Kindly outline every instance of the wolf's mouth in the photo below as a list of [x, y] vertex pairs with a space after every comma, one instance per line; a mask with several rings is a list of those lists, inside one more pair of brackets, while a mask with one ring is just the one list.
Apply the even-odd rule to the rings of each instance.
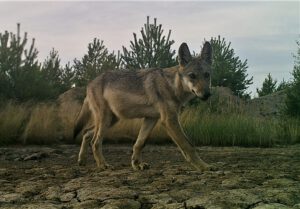
[[202, 97], [203, 96], [198, 94], [193, 90], [191, 91], [195, 94], [194, 95], [198, 97]]
[[202, 93], [198, 94], [193, 90], [192, 89], [193, 94], [201, 99], [201, 100], [205, 101], [212, 95], [209, 93], [207, 93], [203, 95], [201, 94]]
[[192, 90], [193, 93], [197, 96], [198, 96], [194, 90]]

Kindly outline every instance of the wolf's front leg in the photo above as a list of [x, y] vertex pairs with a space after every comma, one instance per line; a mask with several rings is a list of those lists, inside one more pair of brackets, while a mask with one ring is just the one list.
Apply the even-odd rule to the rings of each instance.
[[139, 133], [138, 137], [135, 144], [134, 143], [133, 152], [131, 163], [131, 164], [134, 170], [143, 170], [149, 168], [149, 165], [146, 163], [141, 162], [141, 153], [143, 146], [144, 148], [145, 142], [146, 140], [155, 126], [155, 125], [157, 122], [158, 118], [144, 118], [144, 120], [140, 130]]
[[186, 160], [194, 167], [198, 170], [201, 171], [211, 170], [214, 169], [213, 167], [203, 161], [198, 155], [196, 149], [190, 144], [179, 123], [178, 118], [178, 117], [168, 115], [164, 121], [163, 122], [163, 123], [166, 128], [168, 133], [172, 139], [177, 145], [181, 151]]

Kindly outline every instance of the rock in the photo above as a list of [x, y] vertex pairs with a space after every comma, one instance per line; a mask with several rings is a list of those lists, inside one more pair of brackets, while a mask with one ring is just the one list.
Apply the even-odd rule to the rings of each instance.
[[98, 204], [100, 203], [96, 200], [88, 200], [86, 201], [80, 202], [73, 205], [72, 204], [72, 208], [77, 209], [84, 209], [82, 208], [86, 209], [84, 208], [89, 209], [97, 209], [102, 208], [100, 207], [104, 205], [102, 204]]
[[211, 208], [211, 209], [222, 208], [245, 208], [249, 207], [249, 206], [261, 201], [261, 200], [258, 195], [252, 193], [245, 189], [231, 189], [233, 190], [215, 191], [214, 191], [210, 193], [205, 193], [202, 195], [196, 196], [187, 200], [186, 203], [187, 208], [191, 208], [202, 207], [206, 209]]
[[31, 160], [39, 160], [45, 158], [49, 156], [49, 154], [45, 152], [39, 152], [37, 153], [36, 153], [29, 155], [23, 158], [25, 159], [22, 160], [26, 161]]
[[263, 184], [267, 186], [276, 187], [288, 187], [293, 185], [297, 183], [298, 182], [293, 181], [295, 180], [285, 178], [281, 178], [279, 179], [272, 179], [265, 182]]
[[36, 203], [32, 204], [28, 204], [24, 206], [19, 207], [17, 208], [24, 209], [61, 209], [62, 207], [62, 206], [51, 203]]
[[271, 203], [267, 204], [262, 204], [255, 207], [252, 209], [291, 209], [291, 208], [285, 205], [277, 203]]
[[21, 194], [25, 197], [36, 196], [34, 195], [39, 194], [40, 191], [43, 186], [40, 184], [36, 182], [32, 182], [28, 181], [29, 182], [21, 182], [18, 186], [17, 184], [16, 191], [16, 192]]
[[139, 197], [139, 201], [143, 203], [155, 203], [168, 204], [174, 202], [174, 201], [168, 194], [164, 193], [160, 194], [156, 194], [146, 195], [142, 195]]
[[68, 202], [72, 200], [74, 197], [75, 199], [76, 194], [73, 192], [68, 192], [70, 193], [65, 193], [61, 195], [60, 200], [62, 202]]
[[83, 182], [87, 181], [82, 177], [78, 177], [80, 178], [76, 178], [71, 180], [65, 184], [64, 183], [63, 191], [66, 192], [74, 191], [78, 189], [82, 188], [82, 182]]
[[154, 204], [151, 209], [182, 209], [184, 208], [184, 204], [182, 203], [176, 203], [166, 204], [156, 203], [158, 204]]
[[43, 194], [46, 199], [49, 200], [59, 200], [61, 195], [61, 188], [58, 186], [51, 186], [53, 187], [49, 187], [47, 191]]
[[299, 203], [300, 197], [300, 187], [283, 187], [281, 188], [269, 188], [262, 191], [260, 192], [264, 195], [264, 199], [268, 202], [278, 202], [287, 205], [293, 205]]
[[[195, 207], [202, 208], [208, 208], [208, 207], [210, 204], [210, 198], [207, 196], [196, 196], [198, 197], [193, 197], [189, 199], [185, 202], [185, 208], [197, 208]], [[217, 206], [216, 203], [215, 206]]]
[[102, 207], [100, 208], [105, 209], [123, 209], [121, 208], [128, 209], [140, 209], [141, 207], [141, 203], [137, 201], [130, 199], [118, 199], [116, 200], [111, 200], [105, 201], [106, 204]]
[[80, 201], [93, 200], [98, 200], [103, 201], [107, 199], [133, 199], [137, 197], [138, 196], [136, 192], [126, 187], [118, 187], [120, 188], [97, 186], [91, 185], [78, 190], [77, 191], [77, 197]]
[[5, 194], [0, 194], [0, 204], [1, 202], [4, 203], [11, 203], [20, 202], [23, 198], [21, 194], [19, 193], [9, 193]]
[[193, 196], [195, 196], [196, 191], [198, 194], [198, 190], [194, 188], [190, 187], [190, 185], [188, 185], [188, 188], [190, 189], [180, 189], [180, 188], [172, 190], [169, 192], [168, 192], [171, 197], [178, 202], [183, 202], [187, 199]]
[[222, 181], [222, 186], [228, 188], [238, 188], [240, 183], [242, 182], [242, 179], [238, 177], [234, 178], [228, 179], [226, 179]]

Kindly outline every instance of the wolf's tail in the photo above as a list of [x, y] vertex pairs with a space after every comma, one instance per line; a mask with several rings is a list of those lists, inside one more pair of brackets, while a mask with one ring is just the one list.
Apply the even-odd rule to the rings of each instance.
[[78, 115], [76, 121], [73, 132], [73, 139], [75, 139], [80, 132], [81, 132], [84, 127], [88, 122], [89, 121], [91, 112], [90, 112], [88, 104], [87, 98], [85, 98], [84, 102]]

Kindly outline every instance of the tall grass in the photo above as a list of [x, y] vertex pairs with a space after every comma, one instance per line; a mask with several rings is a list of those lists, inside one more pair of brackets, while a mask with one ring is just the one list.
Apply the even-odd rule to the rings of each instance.
[[195, 144], [200, 145], [229, 146], [252, 146], [267, 147], [276, 144], [288, 144], [300, 142], [300, 124], [298, 120], [288, 119], [284, 120], [280, 118], [268, 118], [256, 117], [239, 113], [224, 114], [206, 113], [197, 107], [193, 107], [186, 110], [181, 116], [182, 125]]
[[61, 139], [60, 133], [61, 131], [61, 121], [60, 121], [57, 113], [58, 109], [56, 104], [41, 103], [34, 106], [31, 112], [30, 118], [23, 133], [22, 137], [25, 144], [49, 144], [57, 142]]
[[7, 144], [12, 144], [20, 142], [20, 136], [23, 132], [30, 115], [31, 108], [29, 104], [27, 104], [19, 105], [13, 102], [8, 102], [7, 104], [3, 105], [1, 105], [0, 118], [0, 145]]
[[[215, 113], [209, 112], [206, 107], [195, 106], [186, 108], [180, 116], [180, 120], [183, 128], [194, 144], [199, 145], [228, 146], [257, 146], [261, 147], [272, 146], [275, 144], [287, 144], [300, 143], [300, 121], [295, 119], [285, 118], [267, 118], [251, 116], [241, 112], [219, 112]], [[80, 108], [80, 104], [71, 104], [65, 103], [64, 106], [52, 103], [46, 104], [18, 104], [11, 102], [0, 107], [0, 145], [20, 143], [33, 144], [67, 143], [74, 142], [72, 138], [72, 131], [77, 114]], [[135, 140], [138, 134], [142, 122], [139, 118], [134, 120], [122, 120], [109, 130], [106, 137], [115, 142], [119, 142], [125, 139]], [[170, 142], [170, 139], [159, 121], [150, 136], [149, 143]]]

